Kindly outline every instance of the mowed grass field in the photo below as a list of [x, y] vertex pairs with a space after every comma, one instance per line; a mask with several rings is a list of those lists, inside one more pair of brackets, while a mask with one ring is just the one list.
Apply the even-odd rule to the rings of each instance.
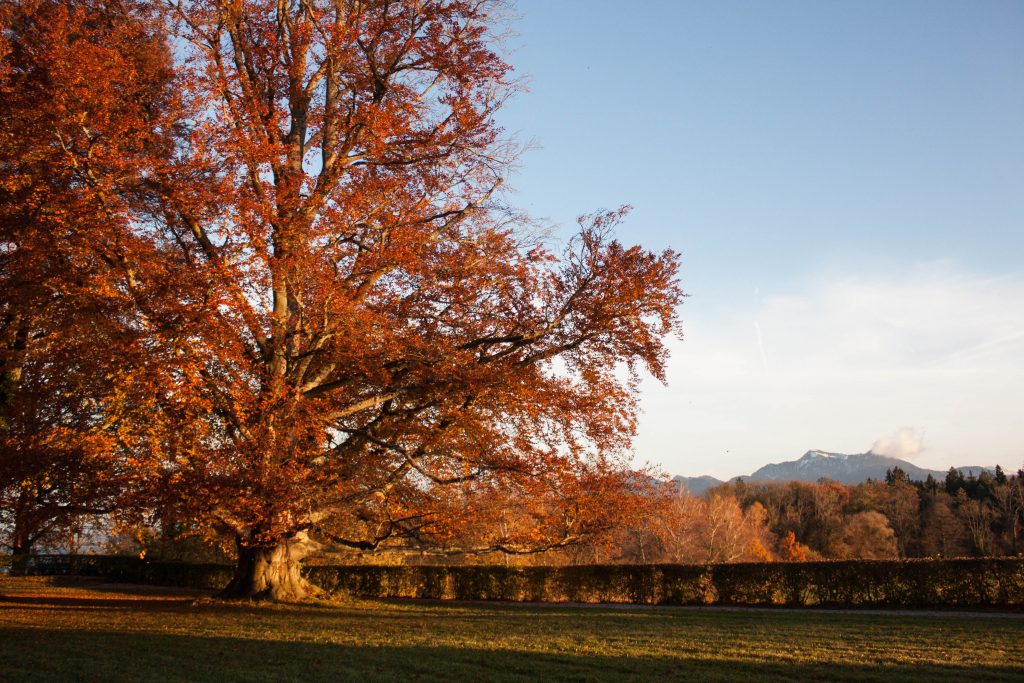
[[977, 681], [1024, 680], [1024, 618], [1020, 615], [954, 615], [685, 608], [631, 608], [355, 601], [296, 606], [261, 606], [216, 602], [198, 593], [77, 580], [0, 578], [0, 681], [192, 681], [441, 680], [748, 680]]

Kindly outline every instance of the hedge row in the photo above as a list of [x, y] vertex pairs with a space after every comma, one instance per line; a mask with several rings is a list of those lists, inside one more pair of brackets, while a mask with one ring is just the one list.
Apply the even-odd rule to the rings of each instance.
[[1024, 561], [1017, 559], [967, 559], [959, 560], [865, 561], [736, 564], [704, 566], [658, 565], [618, 565], [547, 568], [543, 567], [312, 567], [307, 570], [308, 579], [329, 591], [370, 597], [604, 603], [628, 603], [662, 605], [746, 605], [914, 607], [1024, 607]]
[[[662, 605], [763, 605], [862, 607], [1024, 608], [1024, 559], [959, 559], [955, 560], [845, 561], [797, 563], [759, 563], [700, 566], [664, 565], [598, 565], [565, 567], [429, 566], [310, 566], [303, 571], [309, 580], [332, 594], [347, 594], [365, 597], [603, 603], [628, 603]], [[231, 567], [142, 560], [135, 558], [100, 556], [38, 556], [31, 559], [30, 574], [76, 574], [108, 577], [115, 580], [207, 588], [222, 588], [232, 576]]]
[[227, 585], [233, 574], [233, 567], [213, 564], [193, 564], [181, 562], [148, 560], [135, 557], [100, 555], [36, 555], [28, 557], [24, 572], [29, 575], [70, 575], [102, 577], [121, 582], [212, 589], [220, 589]]

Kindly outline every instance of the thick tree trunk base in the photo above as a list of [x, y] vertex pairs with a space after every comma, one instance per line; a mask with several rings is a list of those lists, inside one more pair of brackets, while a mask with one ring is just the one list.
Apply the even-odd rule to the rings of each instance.
[[9, 572], [11, 576], [23, 577], [28, 575], [29, 556], [29, 552], [15, 550], [10, 559], [10, 565]]
[[301, 577], [301, 560], [317, 545], [301, 534], [273, 546], [240, 546], [238, 550], [238, 562], [233, 579], [223, 590], [219, 597], [232, 600], [254, 600], [280, 602], [298, 602], [311, 599], [320, 594], [321, 590]]
[[23, 490], [16, 504], [14, 525], [11, 546], [11, 562], [9, 571], [11, 576], [27, 576], [34, 543], [31, 531], [31, 525], [28, 521], [26, 512], [29, 508], [26, 494]]

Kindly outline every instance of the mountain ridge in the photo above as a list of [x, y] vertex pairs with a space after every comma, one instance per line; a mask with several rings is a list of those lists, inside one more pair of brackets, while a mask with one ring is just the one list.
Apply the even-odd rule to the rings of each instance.
[[[884, 478], [887, 470], [896, 467], [903, 469], [911, 480], [925, 480], [929, 474], [938, 479], [944, 479], [947, 472], [923, 468], [901, 459], [869, 452], [860, 454], [847, 454], [818, 450], [809, 450], [796, 460], [766, 464], [749, 475], [730, 478], [729, 483], [741, 478], [746, 481], [800, 481], [815, 482], [824, 477], [845, 484], [855, 484], [871, 479], [879, 480]], [[726, 482], [711, 476], [685, 477], [678, 475], [671, 480], [687, 488], [693, 495], [698, 495], [709, 489]], [[966, 476], [970, 474], [976, 476], [982, 471], [993, 468], [972, 465], [955, 467]]]

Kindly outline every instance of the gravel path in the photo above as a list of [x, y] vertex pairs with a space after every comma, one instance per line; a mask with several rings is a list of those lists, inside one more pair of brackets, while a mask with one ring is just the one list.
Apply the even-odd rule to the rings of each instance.
[[852, 608], [846, 609], [832, 608], [771, 606], [760, 607], [755, 606], [697, 605], [655, 605], [624, 603], [531, 602], [509, 601], [431, 600], [410, 598], [391, 598], [382, 600], [388, 602], [410, 602], [441, 605], [476, 606], [481, 607], [493, 606], [531, 608], [558, 608], [562, 607], [613, 610], [687, 611], [769, 613], [832, 614], [895, 617], [972, 618], [991, 618], [1024, 619], [1024, 611], [979, 611], [957, 610]]

